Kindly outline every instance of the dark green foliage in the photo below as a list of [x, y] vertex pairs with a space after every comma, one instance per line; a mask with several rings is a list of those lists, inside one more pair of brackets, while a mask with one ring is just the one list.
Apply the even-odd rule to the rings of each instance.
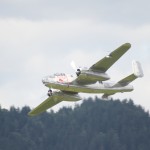
[[150, 118], [149, 114], [143, 110], [141, 106], [135, 106], [132, 100], [123, 100], [122, 102], [118, 100], [111, 100], [107, 101], [101, 100], [97, 98], [93, 99], [89, 98], [82, 103], [81, 106], [76, 106], [74, 109], [70, 108], [63, 108], [59, 110], [59, 112], [55, 113], [52, 111], [49, 113], [44, 113], [39, 116], [30, 118], [26, 115], [30, 110], [30, 108], [26, 106], [20, 109], [11, 106], [10, 110], [2, 109], [0, 106], [0, 150], [150, 150]]

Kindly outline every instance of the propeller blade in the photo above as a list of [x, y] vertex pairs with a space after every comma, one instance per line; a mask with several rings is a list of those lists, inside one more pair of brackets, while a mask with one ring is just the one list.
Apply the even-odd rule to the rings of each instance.
[[70, 65], [71, 65], [72, 68], [76, 71], [77, 71], [77, 67], [74, 61], [72, 61]]

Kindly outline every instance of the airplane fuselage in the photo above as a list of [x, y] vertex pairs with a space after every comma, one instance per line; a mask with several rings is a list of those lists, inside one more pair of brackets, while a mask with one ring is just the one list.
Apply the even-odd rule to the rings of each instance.
[[74, 77], [72, 75], [60, 74], [57, 75], [46, 77], [42, 80], [44, 85], [50, 88], [59, 90], [69, 92], [78, 93], [82, 92], [80, 93], [108, 93], [125, 92], [129, 92], [133, 90], [133, 86], [129, 85], [122, 87], [113, 87], [113, 84], [105, 82], [97, 82], [96, 84], [82, 85], [77, 83], [73, 83]]

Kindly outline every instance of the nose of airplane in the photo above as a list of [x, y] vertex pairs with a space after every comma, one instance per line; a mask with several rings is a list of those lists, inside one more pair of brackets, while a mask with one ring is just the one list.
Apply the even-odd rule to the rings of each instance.
[[51, 76], [47, 76], [42, 79], [43, 84], [50, 82], [52, 82], [54, 79], [55, 78]]
[[44, 77], [42, 80], [43, 84], [47, 82], [48, 78], [47, 80], [47, 77]]
[[42, 80], [43, 85], [45, 82], [44, 77]]

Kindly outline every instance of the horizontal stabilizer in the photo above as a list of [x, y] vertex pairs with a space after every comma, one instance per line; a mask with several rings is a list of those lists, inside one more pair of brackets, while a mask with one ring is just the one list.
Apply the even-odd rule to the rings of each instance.
[[102, 95], [102, 99], [107, 100], [110, 98], [108, 97], [112, 95], [116, 93], [106, 93]]
[[[136, 79], [140, 77], [143, 77], [143, 73], [142, 68], [139, 62], [137, 61], [133, 61], [132, 64], [133, 73], [117, 82], [116, 84], [111, 87], [117, 88], [115, 87], [122, 87], [126, 86], [130, 83]], [[101, 97], [104, 99], [108, 99], [109, 96], [114, 94], [116, 93], [103, 93], [105, 94]]]
[[140, 63], [137, 61], [133, 61], [132, 64], [133, 73], [130, 75], [124, 78], [119, 81], [114, 85], [112, 86], [114, 87], [125, 86], [132, 82], [133, 81], [137, 78], [139, 77], [143, 77], [143, 73]]

